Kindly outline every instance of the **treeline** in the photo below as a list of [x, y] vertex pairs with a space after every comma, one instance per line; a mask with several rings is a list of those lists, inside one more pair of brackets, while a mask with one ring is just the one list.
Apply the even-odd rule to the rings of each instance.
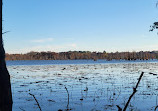
[[82, 51], [77, 51], [61, 52], [58, 53], [54, 52], [32, 52], [34, 51], [24, 54], [6, 54], [6, 60], [70, 60], [87, 59], [91, 59], [95, 60], [99, 59], [114, 60], [112, 59], [119, 60], [145, 60], [154, 59], [158, 59], [158, 52], [156, 51], [148, 51], [132, 52], [122, 52], [108, 53], [104, 51], [105, 52], [98, 52]]

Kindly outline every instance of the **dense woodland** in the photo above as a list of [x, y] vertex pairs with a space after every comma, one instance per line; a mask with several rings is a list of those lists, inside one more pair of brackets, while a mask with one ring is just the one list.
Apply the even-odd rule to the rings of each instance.
[[158, 51], [151, 51], [130, 52], [118, 52], [112, 53], [114, 52], [108, 53], [106, 51], [102, 52], [98, 52], [82, 51], [77, 51], [61, 52], [58, 53], [54, 52], [32, 52], [34, 51], [24, 54], [6, 54], [6, 60], [70, 60], [87, 59], [92, 59], [96, 60], [99, 59], [114, 60], [145, 60], [154, 59], [158, 59]]

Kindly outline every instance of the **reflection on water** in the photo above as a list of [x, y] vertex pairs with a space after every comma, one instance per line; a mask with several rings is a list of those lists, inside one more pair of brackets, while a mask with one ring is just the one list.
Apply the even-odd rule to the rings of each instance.
[[[13, 97], [14, 104], [13, 107], [13, 111], [23, 111], [21, 110], [30, 111], [39, 111], [38, 107], [33, 97], [29, 95], [29, 93], [34, 94], [38, 101], [43, 111], [73, 110], [74, 111], [116, 111], [117, 109], [116, 104], [123, 108], [129, 97], [132, 92], [142, 71], [146, 72], [145, 73], [139, 85], [138, 90], [134, 97], [132, 99], [127, 110], [142, 111], [154, 110], [155, 106], [158, 105], [158, 92], [157, 94], [158, 86], [158, 75], [149, 74], [149, 72], [156, 73], [158, 74], [158, 63], [139, 63], [124, 63], [96, 64], [82, 64], [48, 65], [29, 65], [21, 66], [23, 65], [15, 66], [16, 65], [7, 66], [11, 76]], [[69, 104], [68, 101], [68, 92], [69, 94]]]

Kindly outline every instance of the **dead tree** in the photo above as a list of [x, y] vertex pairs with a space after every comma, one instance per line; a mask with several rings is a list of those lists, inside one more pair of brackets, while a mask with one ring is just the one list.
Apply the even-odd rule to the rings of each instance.
[[0, 111], [12, 111], [12, 95], [11, 91], [10, 76], [6, 66], [5, 57], [5, 51], [3, 46], [2, 33], [2, 0], [0, 0], [0, 21], [1, 19], [0, 26]]

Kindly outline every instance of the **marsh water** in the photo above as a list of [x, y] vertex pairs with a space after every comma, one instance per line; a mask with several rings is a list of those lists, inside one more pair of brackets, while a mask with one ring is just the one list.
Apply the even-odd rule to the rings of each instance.
[[12, 89], [13, 97], [13, 111], [39, 111], [39, 108], [33, 96], [29, 94], [33, 94], [37, 100], [42, 110], [43, 111], [65, 111], [69, 110], [76, 111], [118, 111], [116, 104], [123, 108], [129, 97], [132, 93], [135, 86], [142, 71], [145, 72], [143, 77], [141, 80], [136, 93], [133, 98], [132, 98], [127, 110], [130, 111], [153, 111], [158, 104], [158, 60], [142, 61], [110, 61], [100, 60], [96, 61], [90, 60], [57, 60], [53, 61], [49, 60], [50, 61], [7, 61], [7, 66], [11, 76]]

